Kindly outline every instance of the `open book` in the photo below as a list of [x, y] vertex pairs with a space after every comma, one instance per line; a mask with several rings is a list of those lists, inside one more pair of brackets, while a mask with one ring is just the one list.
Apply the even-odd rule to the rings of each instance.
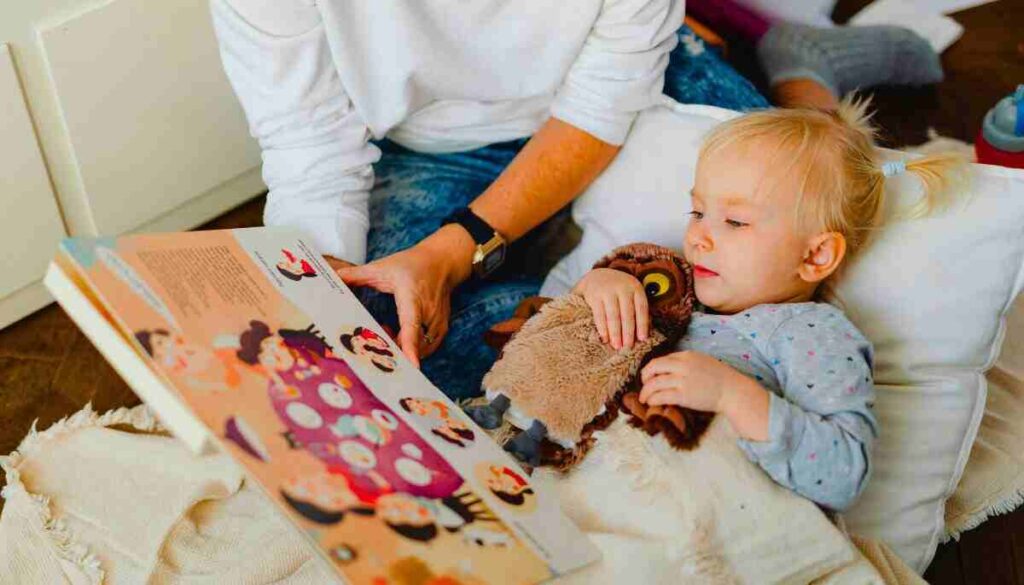
[[406, 582], [402, 576], [415, 575], [418, 583], [537, 583], [595, 561], [599, 553], [562, 513], [552, 495], [535, 490], [521, 468], [413, 366], [300, 233], [271, 228], [65, 240], [45, 279], [47, 288], [75, 322], [168, 429], [198, 453], [222, 449], [231, 454], [276, 505], [314, 542], [323, 559], [350, 583]]

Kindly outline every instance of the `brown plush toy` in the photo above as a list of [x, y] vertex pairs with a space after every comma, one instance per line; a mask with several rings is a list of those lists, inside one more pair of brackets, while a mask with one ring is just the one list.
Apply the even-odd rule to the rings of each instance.
[[600, 340], [591, 310], [581, 295], [570, 293], [554, 299], [535, 297], [523, 301], [513, 318], [497, 325], [486, 336], [488, 343], [501, 349], [501, 355], [483, 381], [488, 403], [466, 409], [468, 414], [484, 428], [495, 429], [505, 420], [520, 431], [505, 444], [507, 450], [528, 465], [550, 464], [565, 470], [581, 460], [592, 444], [592, 433], [608, 426], [623, 407], [633, 424], [653, 435], [661, 432], [672, 445], [684, 449], [695, 447], [713, 415], [676, 407], [648, 407], [638, 402], [640, 368], [651, 359], [669, 352], [687, 328], [694, 303], [692, 268], [681, 258], [665, 247], [640, 243], [619, 248], [593, 266], [625, 271], [640, 280], [648, 297], [653, 328], [646, 341], [637, 341], [632, 348], [614, 349]]

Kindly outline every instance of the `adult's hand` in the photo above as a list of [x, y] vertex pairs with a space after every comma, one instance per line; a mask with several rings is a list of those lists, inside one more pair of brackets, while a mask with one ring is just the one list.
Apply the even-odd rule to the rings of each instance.
[[367, 286], [394, 296], [400, 327], [398, 342], [404, 354], [418, 367], [420, 358], [431, 354], [438, 348], [448, 331], [450, 311], [450, 298], [452, 290], [470, 276], [472, 255], [475, 245], [468, 233], [458, 225], [447, 225], [413, 247], [361, 266], [341, 266], [337, 271], [342, 280], [352, 286]]
[[[498, 178], [471, 205], [472, 209], [509, 242], [514, 241], [567, 204], [598, 176], [617, 154], [620, 147], [606, 143], [582, 130], [555, 118], [549, 118]], [[428, 355], [439, 347], [448, 329], [451, 290], [469, 276], [475, 243], [461, 226], [451, 224], [442, 228], [412, 248], [362, 266], [339, 269], [338, 275], [352, 286], [369, 286], [395, 296], [400, 323], [399, 344], [406, 355], [418, 366], [420, 356]]]
[[329, 255], [324, 255], [324, 259], [335, 272], [339, 272], [339, 274], [342, 269], [356, 266], [352, 263]]

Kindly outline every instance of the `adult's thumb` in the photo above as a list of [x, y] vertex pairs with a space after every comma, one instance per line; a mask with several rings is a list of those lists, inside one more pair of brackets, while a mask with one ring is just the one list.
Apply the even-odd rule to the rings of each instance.
[[338, 269], [337, 274], [346, 284], [358, 286], [370, 285], [374, 280], [376, 275], [376, 271], [372, 264], [366, 264], [364, 265], [355, 265]]

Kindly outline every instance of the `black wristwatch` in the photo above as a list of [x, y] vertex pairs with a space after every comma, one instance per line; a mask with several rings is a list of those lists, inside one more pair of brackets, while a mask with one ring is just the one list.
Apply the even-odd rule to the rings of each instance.
[[452, 223], [456, 223], [462, 226], [470, 235], [476, 244], [476, 248], [472, 260], [472, 269], [476, 276], [483, 278], [494, 272], [505, 260], [507, 245], [506, 240], [491, 226], [467, 207], [462, 207], [451, 214], [442, 221], [442, 226]]

